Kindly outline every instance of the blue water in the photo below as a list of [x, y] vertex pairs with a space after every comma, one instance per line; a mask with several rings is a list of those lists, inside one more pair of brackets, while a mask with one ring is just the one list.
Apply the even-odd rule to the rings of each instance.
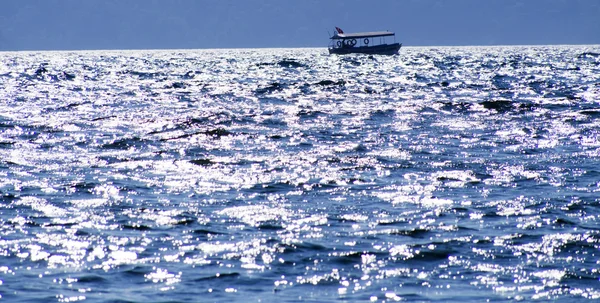
[[325, 49], [286, 49], [52, 52], [0, 53], [0, 302], [395, 302], [494, 302], [535, 301], [588, 302], [600, 299], [600, 46], [521, 46], [517, 47], [467, 47], [403, 48], [398, 56], [328, 56]]

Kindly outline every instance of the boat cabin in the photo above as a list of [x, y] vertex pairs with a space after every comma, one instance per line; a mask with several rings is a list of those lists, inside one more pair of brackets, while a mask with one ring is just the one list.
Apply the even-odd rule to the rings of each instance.
[[347, 54], [354, 53], [377, 54], [397, 54], [402, 44], [395, 42], [395, 33], [387, 31], [368, 32], [356, 33], [344, 33], [340, 28], [336, 27], [336, 31], [332, 37], [328, 49], [330, 54]]

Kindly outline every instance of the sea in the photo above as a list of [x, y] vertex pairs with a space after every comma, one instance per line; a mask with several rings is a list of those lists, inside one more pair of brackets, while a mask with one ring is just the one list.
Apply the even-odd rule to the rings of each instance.
[[600, 298], [600, 45], [453, 47], [403, 47], [398, 55], [329, 55], [325, 48], [0, 52], [0, 302], [548, 302], [598, 302]]

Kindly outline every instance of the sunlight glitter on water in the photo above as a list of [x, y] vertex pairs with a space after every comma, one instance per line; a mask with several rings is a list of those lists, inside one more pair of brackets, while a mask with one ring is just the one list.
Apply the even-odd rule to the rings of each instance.
[[[600, 296], [591, 281], [597, 281], [598, 228], [598, 106], [600, 76], [598, 46], [526, 47], [405, 48], [400, 56], [326, 56], [321, 49], [277, 50], [138, 51], [0, 54], [0, 83], [5, 87], [0, 98], [0, 253], [7, 261], [0, 267], [1, 295], [9, 301], [127, 301], [140, 302], [158, 300], [195, 301], [200, 296], [210, 301], [297, 301], [301, 299], [324, 301], [481, 301], [548, 300], [589, 301]], [[36, 281], [44, 290], [20, 285], [22, 281]]]

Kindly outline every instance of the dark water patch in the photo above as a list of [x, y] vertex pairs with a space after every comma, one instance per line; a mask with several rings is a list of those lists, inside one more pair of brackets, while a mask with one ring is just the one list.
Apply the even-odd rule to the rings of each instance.
[[[600, 279], [600, 275], [597, 271], [593, 271], [582, 269], [577, 271], [569, 270], [566, 271], [565, 275], [561, 278], [561, 282], [566, 283], [573, 282], [577, 283], [580, 282], [586, 285], [590, 285], [587, 283], [593, 283]], [[562, 268], [558, 268], [556, 269], [562, 270]]]
[[200, 116], [190, 117], [177, 121], [175, 125], [167, 127], [157, 130], [149, 132], [148, 135], [153, 135], [176, 130], [181, 130], [188, 131], [191, 129], [200, 128], [204, 128], [216, 125], [230, 125], [235, 122], [244, 122], [244, 120], [239, 118], [235, 115], [233, 115], [228, 112], [218, 112], [216, 113], [209, 113], [204, 116]]
[[109, 119], [117, 118], [118, 117], [113, 115], [111, 116], [107, 116], [97, 117], [90, 120], [90, 121], [94, 122], [101, 121]]
[[187, 84], [183, 82], [174, 82], [170, 84], [164, 86], [165, 89], [182, 89], [188, 87], [188, 84]]
[[152, 228], [146, 225], [142, 224], [124, 224], [120, 227], [124, 230], [144, 231], [148, 231], [153, 229]]
[[56, 108], [57, 111], [68, 111], [73, 110], [73, 109], [83, 105], [91, 104], [91, 102], [87, 101], [85, 102], [80, 102], [68, 104], [64, 106]]
[[0, 149], [7, 149], [12, 148], [15, 143], [16, 145], [16, 141], [4, 141], [0, 142]]
[[361, 66], [363, 63], [360, 61], [350, 57], [343, 57], [341, 60], [341, 62], [346, 63], [352, 66]]
[[460, 206], [454, 206], [451, 208], [452, 212], [453, 212], [457, 214], [468, 214], [471, 210], [468, 208]]
[[[462, 113], [467, 112], [471, 109], [472, 105], [471, 103], [465, 102], [436, 102], [443, 105], [439, 109], [445, 111], [457, 112]], [[429, 107], [425, 107], [421, 110], [424, 112], [428, 112], [437, 113], [438, 111], [439, 110]]]
[[483, 216], [484, 217], [488, 219], [497, 219], [503, 217], [497, 213], [499, 212], [489, 210], [491, 211], [484, 211]]
[[446, 81], [442, 81], [440, 82], [433, 82], [428, 84], [428, 86], [433, 87], [449, 87], [450, 83], [451, 82]]
[[19, 199], [21, 197], [19, 196], [14, 194], [6, 191], [4, 188], [1, 192], [0, 190], [0, 203], [11, 203]]
[[183, 134], [176, 136], [165, 138], [160, 139], [160, 141], [167, 141], [185, 139], [192, 137], [194, 137], [200, 135], [204, 135], [214, 139], [220, 139], [221, 137], [234, 135], [230, 132], [223, 128], [215, 128], [213, 129], [212, 129]]
[[215, 164], [209, 159], [196, 159], [194, 160], [190, 160], [190, 163], [200, 166], [209, 166]]
[[[14, 129], [16, 126], [13, 122], [7, 121], [8, 122], [0, 121], [0, 130]], [[4, 119], [0, 117], [0, 120], [4, 120]]]
[[285, 59], [283, 60], [279, 60], [281, 61], [277, 62], [277, 65], [288, 68], [296, 68], [305, 67], [307, 66], [293, 59]]
[[553, 223], [554, 225], [562, 227], [569, 226], [577, 226], [578, 224], [577, 222], [564, 218], [557, 218]]
[[185, 151], [186, 155], [187, 155], [193, 159], [195, 158], [198, 159], [209, 159], [210, 151], [205, 147], [207, 146], [197, 145], [199, 146], [194, 145], [193, 146], [189, 146]]
[[47, 217], [39, 216], [32, 216], [23, 224], [29, 227], [38, 228], [43, 228], [44, 225], [50, 222]]
[[365, 87], [364, 89], [363, 87], [363, 92], [369, 94], [375, 94], [380, 93], [377, 90], [370, 87]]
[[576, 57], [579, 58], [598, 58], [600, 57], [600, 53], [592, 52], [583, 52]]
[[49, 64], [43, 62], [34, 72], [33, 76], [23, 75], [23, 77], [29, 80], [48, 81], [54, 82], [63, 81], [73, 81], [76, 77], [76, 75], [67, 71], [53, 72], [49, 69]]
[[67, 80], [73, 80], [77, 77], [75, 75], [64, 71], [62, 73], [63, 78]]
[[195, 235], [209, 236], [212, 235], [222, 235], [227, 233], [225, 233], [216, 231], [208, 229], [194, 229], [192, 233]]
[[[414, 56], [415, 59], [422, 59], [425, 61], [429, 61], [433, 59], [435, 55], [436, 56], [437, 56], [436, 54], [428, 53], [419, 53]], [[439, 51], [436, 49], [432, 49], [432, 51]]]
[[341, 157], [340, 157], [333, 155], [328, 155], [328, 156], [323, 158], [324, 161], [330, 164], [338, 164], [343, 162]]
[[49, 63], [41, 63], [39, 67], [35, 70], [34, 74], [39, 77], [43, 75], [48, 73], [49, 72], [47, 68], [48, 64]]
[[322, 252], [329, 251], [329, 248], [323, 245], [306, 241], [296, 243], [282, 243], [277, 246], [283, 250], [283, 254], [298, 253], [308, 253], [311, 255], [316, 252]]
[[215, 138], [220, 138], [220, 137], [233, 135], [232, 133], [227, 130], [223, 128], [216, 128], [208, 130], [204, 132], [202, 132], [206, 135]]
[[556, 203], [566, 204], [567, 205], [563, 208], [568, 212], [572, 212], [570, 213], [586, 211], [586, 209], [589, 205], [586, 204], [581, 201], [576, 201], [569, 203], [567, 202], [569, 201], [562, 201], [557, 199]]
[[187, 215], [183, 216], [177, 216], [176, 218], [176, 222], [172, 224], [175, 226], [189, 226], [197, 223], [197, 220], [193, 217], [190, 216], [192, 215]]
[[[288, 124], [286, 121], [278, 119], [273, 118], [270, 118], [263, 120], [261, 124], [262, 124], [269, 127], [278, 128], [282, 127], [284, 128], [289, 125]], [[271, 135], [271, 137], [278, 136], [276, 135]], [[280, 135], [279, 135], [279, 136], [283, 137]]]
[[509, 67], [513, 69], [518, 69], [524, 65], [525, 65], [525, 57], [522, 55], [516, 55], [512, 54], [514, 55], [510, 55], [506, 61], [502, 62], [501, 67]]
[[485, 236], [481, 236], [482, 233], [473, 233], [474, 240], [473, 238], [472, 243], [474, 244], [481, 247], [486, 246], [490, 246], [495, 244], [494, 240], [490, 238]]
[[266, 94], [275, 92], [280, 91], [288, 87], [288, 85], [286, 84], [275, 82], [273, 82], [267, 86], [256, 89], [255, 92], [257, 94]]
[[287, 68], [300, 68], [305, 67], [307, 66], [303, 64], [294, 59], [283, 59], [281, 60], [276, 62], [264, 63], [259, 63], [255, 65], [261, 67], [277, 66]]
[[510, 90], [513, 86], [519, 80], [514, 77], [506, 75], [495, 75], [492, 79], [492, 84], [496, 89], [501, 90]]
[[[103, 299], [102, 302], [111, 303], [138, 303], [143, 302], [142, 300], [138, 300], [120, 299], [115, 299], [105, 298], [107, 299]], [[175, 301], [173, 302], [165, 301], [165, 303], [178, 303]], [[158, 300], [157, 302], [159, 302]]]
[[93, 233], [91, 230], [88, 229], [84, 229], [86, 230], [79, 228], [81, 229], [77, 229], [74, 234], [77, 237], [88, 237], [94, 234]]
[[548, 90], [552, 90], [555, 86], [555, 85], [552, 81], [536, 80], [537, 81], [532, 81], [527, 83], [527, 87], [528, 86], [533, 89], [536, 93], [541, 94], [545, 93]]
[[296, 117], [297, 116], [303, 119], [312, 119], [325, 115], [325, 113], [321, 111], [317, 110], [307, 109], [302, 109], [296, 113]]
[[219, 281], [226, 280], [224, 281], [231, 280], [235, 280], [240, 278], [241, 274], [237, 272], [231, 272], [229, 273], [218, 273], [214, 275], [206, 276], [197, 278], [192, 281], [197, 282], [201, 282], [217, 280]]
[[272, 223], [266, 222], [260, 223], [257, 227], [258, 230], [273, 231], [277, 231], [284, 230], [284, 229], [283, 225], [282, 225], [277, 222], [270, 222]]
[[125, 276], [135, 278], [144, 278], [144, 276], [152, 272], [153, 270], [152, 266], [147, 266], [139, 265], [137, 266], [130, 267], [126, 269], [124, 269], [121, 273]]
[[403, 219], [403, 218], [401, 219], [392, 219], [378, 220], [377, 223], [378, 225], [383, 226], [390, 226], [405, 225], [410, 221], [407, 219]]
[[588, 116], [592, 118], [596, 118], [600, 117], [600, 109], [586, 109], [578, 112], [580, 114]]
[[460, 62], [463, 58], [456, 56], [453, 56], [449, 57], [445, 57], [441, 60], [434, 60], [434, 63], [433, 61], [435, 67], [441, 70], [453, 70], [458, 68], [461, 67]]
[[314, 83], [311, 85], [318, 86], [344, 86], [347, 82], [344, 80], [332, 81], [334, 80], [321, 80], [321, 81]]
[[539, 109], [539, 105], [532, 103], [533, 102], [524, 101], [518, 100], [520, 101], [516, 101], [513, 104], [518, 111], [521, 112], [534, 111], [538, 109]]
[[579, 71], [582, 69], [578, 66], [570, 67], [557, 67], [553, 66], [553, 69], [561, 71]]
[[426, 247], [424, 247], [414, 254], [414, 255], [410, 260], [414, 261], [427, 262], [438, 262], [448, 260], [449, 257], [457, 253], [458, 251], [445, 245], [436, 245], [433, 250]]
[[431, 234], [431, 230], [427, 229], [419, 228], [413, 228], [415, 229], [398, 230], [391, 233], [389, 234], [393, 235], [397, 235], [406, 236], [413, 238], [425, 238]]
[[182, 76], [180, 77], [183, 79], [190, 80], [195, 78], [196, 74], [202, 74], [202, 72], [192, 71], [188, 71]]
[[289, 136], [280, 134], [272, 134], [274, 135], [270, 135], [267, 137], [273, 140], [278, 140], [276, 141], [282, 140], [289, 139]]
[[503, 113], [508, 112], [515, 109], [514, 103], [512, 101], [506, 100], [494, 100], [492, 101], [484, 101], [480, 103], [485, 109], [491, 109], [495, 110], [500, 113]]
[[113, 142], [102, 145], [102, 148], [109, 149], [126, 150], [133, 147], [137, 147], [137, 148], [141, 147], [146, 146], [151, 143], [151, 141], [138, 137], [132, 137], [128, 138], [124, 138], [115, 140]]
[[[356, 144], [352, 149], [348, 150], [350, 152], [362, 154], [368, 152], [369, 152], [369, 147], [368, 149], [367, 144]], [[363, 159], [361, 158], [354, 158], [358, 161], [357, 162]], [[367, 167], [371, 167], [370, 165]]]
[[45, 228], [48, 227], [48, 228], [55, 227], [59, 227], [68, 228], [79, 225], [79, 223], [73, 222], [52, 222], [43, 224], [44, 229]]
[[455, 88], [460, 89], [466, 89], [478, 91], [482, 91], [486, 89], [488, 86], [486, 85], [474, 83], [462, 83], [462, 82]]
[[91, 274], [87, 274], [89, 275], [85, 275], [76, 277], [77, 281], [77, 283], [90, 284], [94, 284], [103, 285], [108, 283], [109, 281], [108, 279], [103, 277], [99, 275]]
[[263, 194], [276, 193], [284, 193], [296, 190], [297, 186], [288, 181], [282, 181], [280, 182], [275, 182], [263, 183], [255, 184], [253, 187], [243, 190], [246, 191]]

